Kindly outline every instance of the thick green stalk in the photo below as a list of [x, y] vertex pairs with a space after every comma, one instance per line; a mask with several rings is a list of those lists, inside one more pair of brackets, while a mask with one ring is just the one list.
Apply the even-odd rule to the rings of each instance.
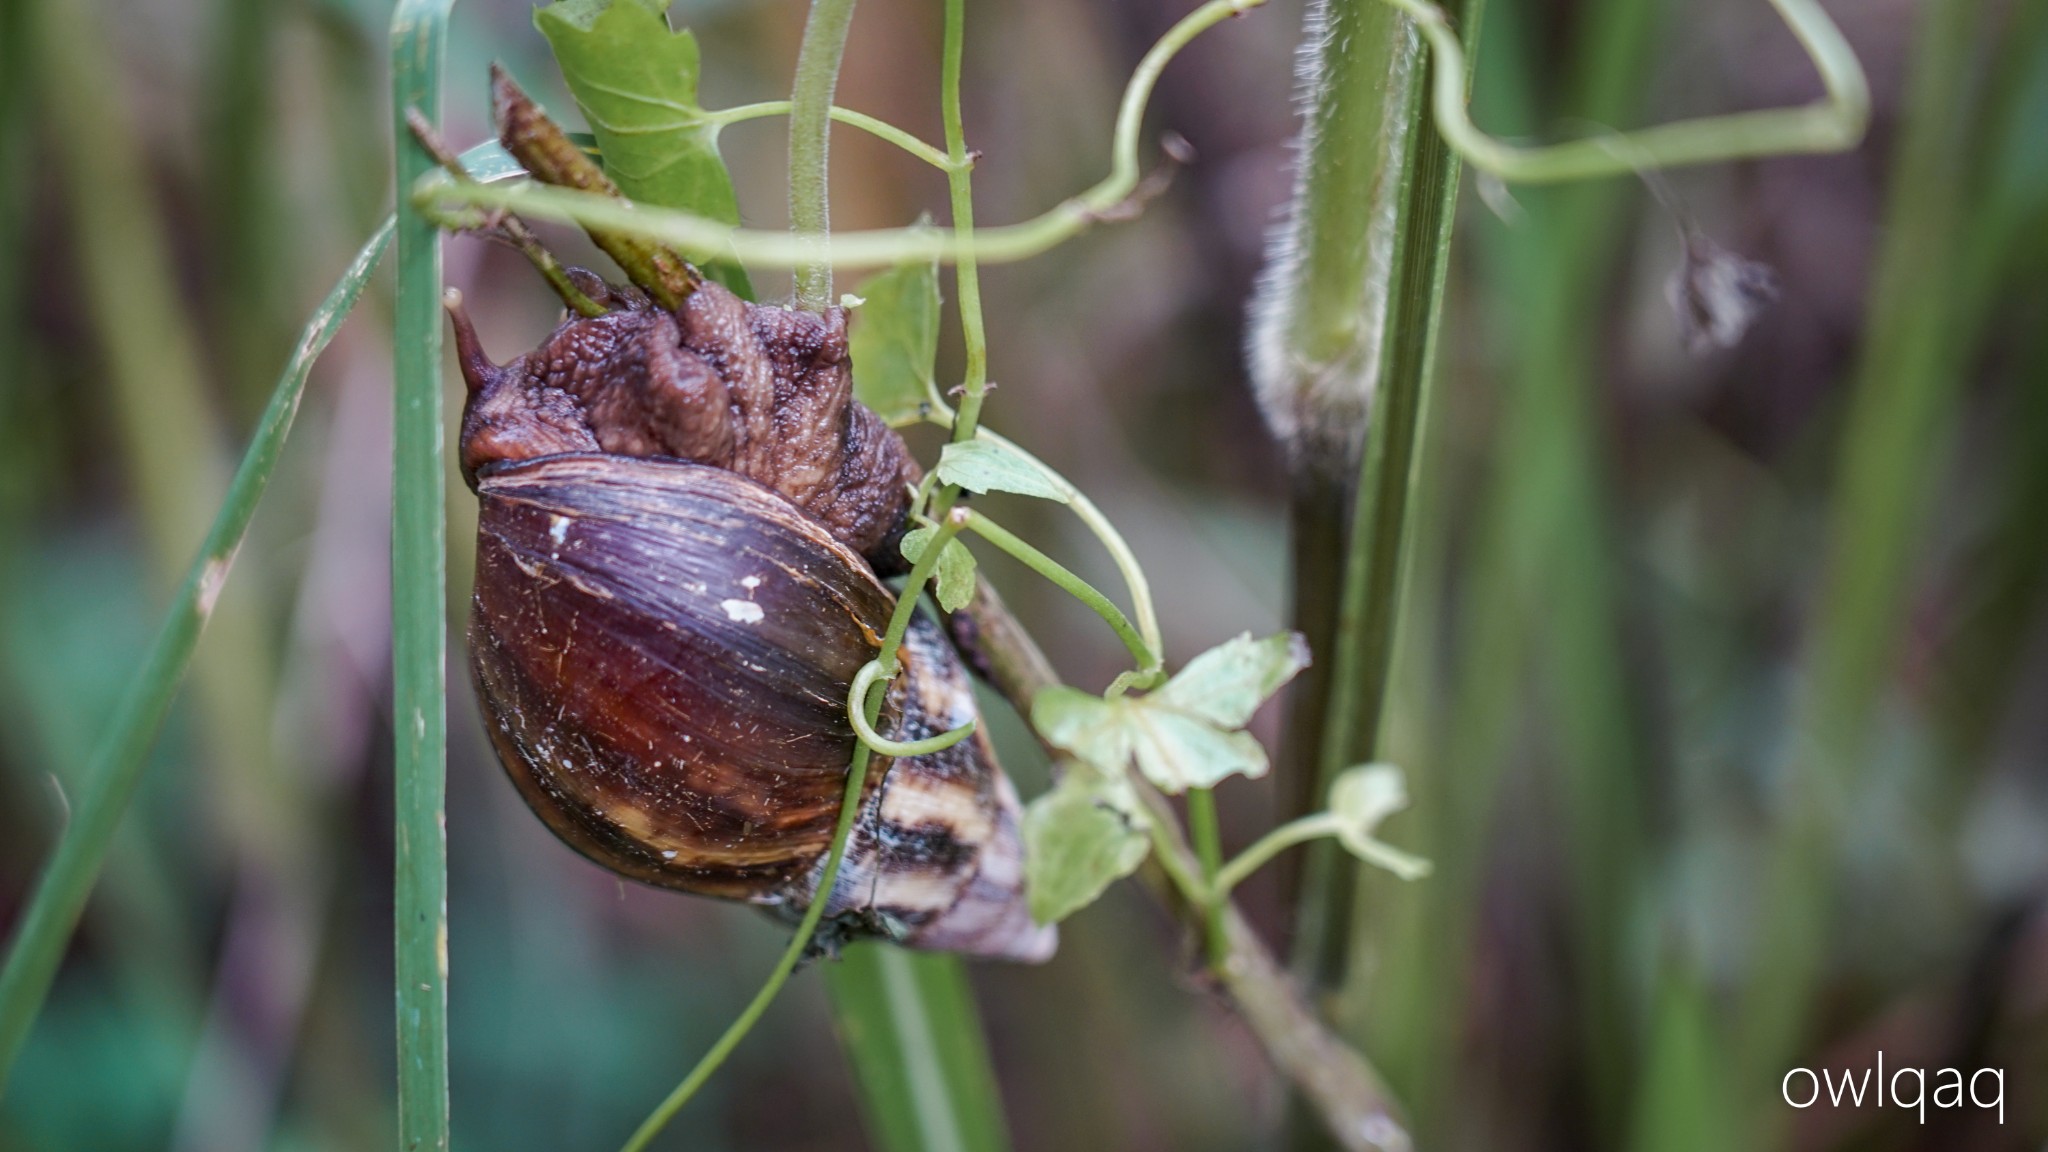
[[833, 273], [829, 249], [829, 135], [834, 94], [856, 0], [813, 0], [801, 44], [792, 93], [789, 128], [789, 206], [792, 231], [810, 247], [810, 254], [795, 271], [796, 306], [812, 311], [822, 311], [832, 304]]
[[120, 820], [140, 778], [146, 758], [233, 565], [234, 558], [281, 453], [311, 367], [353, 305], [392, 234], [388, 224], [371, 239], [311, 319], [264, 412], [206, 540], [193, 561], [139, 673], [107, 727], [106, 741], [98, 752], [54, 854], [17, 929], [0, 976], [0, 1090], [46, 994]]
[[413, 108], [437, 124], [447, 17], [454, 0], [401, 0], [393, 16], [391, 36], [398, 265], [394, 344], [395, 402], [392, 551], [393, 711], [395, 734], [395, 973], [400, 1147], [411, 1152], [449, 1147], [447, 1007], [448, 948], [445, 807], [446, 731], [446, 521], [442, 384], [441, 247], [438, 229], [412, 206], [405, 192], [437, 163], [413, 138], [404, 117]]
[[844, 1048], [853, 1055], [868, 1133], [883, 1152], [1004, 1152], [1009, 1146], [997, 1086], [964, 967], [955, 956], [913, 952], [885, 943], [861, 943], [850, 947], [838, 963], [826, 966], [823, 973]]
[[[1299, 695], [1289, 722], [1290, 817], [1315, 809], [1344, 766], [1376, 757], [1406, 556], [1428, 387], [1436, 351], [1458, 170], [1456, 159], [1426, 124], [1420, 95], [1426, 72], [1414, 32], [1376, 1], [1334, 0], [1310, 28], [1308, 117], [1293, 218], [1280, 236], [1256, 309], [1252, 356], [1269, 419], [1290, 434], [1296, 462], [1296, 526], [1319, 534], [1297, 540], [1296, 615], [1301, 624], [1322, 631], [1321, 672]], [[1307, 853], [1297, 935], [1296, 968], [1317, 988], [1338, 984], [1345, 964], [1355, 864], [1323, 843]], [[1462, 15], [1468, 36], [1477, 31], [1477, 3]]]

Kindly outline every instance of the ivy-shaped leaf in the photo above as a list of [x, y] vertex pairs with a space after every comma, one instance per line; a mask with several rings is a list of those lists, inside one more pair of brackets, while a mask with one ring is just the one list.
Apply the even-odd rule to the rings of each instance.
[[[699, 49], [689, 30], [670, 31], [663, 13], [667, 3], [654, 0], [563, 0], [535, 12], [535, 25], [548, 40], [576, 102], [595, 133], [606, 172], [633, 201], [688, 211], [729, 224], [740, 223], [736, 194], [717, 147], [718, 127], [698, 104]], [[702, 264], [707, 274], [747, 299], [754, 295], [745, 270], [726, 253], [685, 253]]]
[[1027, 900], [1033, 919], [1039, 924], [1052, 924], [1093, 903], [1112, 882], [1133, 872], [1151, 851], [1145, 815], [1124, 789], [1083, 766], [1076, 766], [1049, 792], [1032, 801], [1022, 819]]
[[1409, 804], [1404, 782], [1399, 769], [1390, 764], [1376, 763], [1357, 766], [1345, 771], [1333, 784], [1329, 800], [1329, 813], [1338, 820], [1337, 840], [1355, 857], [1384, 868], [1405, 879], [1416, 879], [1431, 872], [1430, 862], [1379, 841], [1374, 834], [1380, 822]]
[[865, 300], [854, 313], [849, 347], [856, 398], [893, 426], [920, 418], [935, 393], [935, 368], [940, 326], [940, 294], [936, 264], [898, 266], [864, 280], [854, 293]]
[[936, 471], [941, 481], [960, 486], [974, 492], [1005, 491], [1065, 503], [1070, 502], [1070, 491], [1058, 478], [1032, 459], [999, 441], [979, 438], [961, 443], [950, 443], [944, 449]]
[[[940, 554], [933, 582], [934, 595], [942, 608], [948, 612], [957, 612], [972, 600], [975, 589], [977, 564], [971, 552], [957, 539], [949, 539]], [[901, 553], [914, 566], [938, 530], [931, 527], [918, 527], [905, 534], [900, 545]]]
[[1197, 657], [1163, 687], [1147, 696], [1106, 699], [1063, 687], [1045, 690], [1032, 702], [1032, 723], [1047, 741], [1086, 760], [1108, 774], [1119, 775], [1134, 761], [1141, 774], [1168, 794], [1213, 785], [1233, 775], [1262, 776], [1270, 766], [1264, 749], [1242, 729], [1259, 705], [1308, 664], [1308, 649], [1298, 634], [1283, 633], [1257, 641], [1244, 634]]

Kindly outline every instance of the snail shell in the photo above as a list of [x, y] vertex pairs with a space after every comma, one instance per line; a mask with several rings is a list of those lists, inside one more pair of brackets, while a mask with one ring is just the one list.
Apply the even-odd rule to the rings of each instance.
[[[619, 874], [651, 884], [767, 906], [794, 920], [814, 900], [856, 741], [845, 714], [852, 678], [876, 655], [895, 601], [864, 555], [893, 558], [914, 467], [896, 436], [849, 397], [843, 319], [751, 305], [708, 283], [673, 314], [619, 294], [620, 311], [566, 322], [536, 351], [499, 369], [486, 361], [458, 310], [456, 335], [471, 393], [464, 421], [463, 466], [481, 502], [470, 650], [490, 735], [500, 760], [530, 806], [570, 847]], [[843, 866], [823, 911], [836, 935], [883, 935], [913, 946], [1027, 961], [1049, 957], [1055, 934], [1031, 921], [1024, 898], [1018, 800], [983, 734], [936, 754], [873, 761]], [[935, 735], [976, 719], [972, 685], [955, 652], [928, 618], [909, 628], [879, 726], [900, 741]]]

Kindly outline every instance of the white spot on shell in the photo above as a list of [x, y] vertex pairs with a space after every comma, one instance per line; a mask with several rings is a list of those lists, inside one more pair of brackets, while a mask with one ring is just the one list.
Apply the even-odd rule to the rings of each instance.
[[750, 601], [734, 599], [721, 600], [721, 607], [733, 622], [750, 624], [760, 622], [764, 617], [763, 609]]
[[661, 854], [665, 860], [673, 860], [678, 854], [677, 850], [663, 850]]
[[549, 534], [552, 541], [558, 546], [564, 543], [570, 523], [567, 518], [559, 515], [551, 515]]
[[763, 582], [760, 576], [751, 575], [743, 578], [740, 582], [742, 586], [750, 591], [759, 587]]

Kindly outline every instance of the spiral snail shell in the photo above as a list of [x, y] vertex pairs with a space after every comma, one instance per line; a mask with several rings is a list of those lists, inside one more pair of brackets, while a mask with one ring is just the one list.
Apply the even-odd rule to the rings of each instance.
[[[486, 359], [458, 301], [450, 304], [467, 395], [460, 466], [479, 499], [476, 587], [469, 630], [473, 670], [494, 750], [528, 804], [570, 847], [615, 872], [645, 883], [767, 906], [793, 919], [811, 904], [828, 851], [855, 737], [845, 714], [852, 679], [876, 654], [895, 600], [876, 574], [901, 566], [897, 548], [918, 469], [896, 434], [852, 398], [843, 312], [816, 314], [744, 302], [715, 283], [701, 283], [672, 311], [579, 271], [576, 281], [609, 311], [564, 322], [539, 348], [501, 367]], [[938, 753], [873, 763], [843, 865], [824, 910], [832, 935], [882, 935], [911, 946], [1035, 962], [1051, 955], [1054, 930], [1034, 924], [1024, 902], [1018, 800], [982, 733]], [[956, 653], [928, 618], [912, 624], [878, 725], [898, 741], [963, 727], [977, 715], [971, 684]]]

